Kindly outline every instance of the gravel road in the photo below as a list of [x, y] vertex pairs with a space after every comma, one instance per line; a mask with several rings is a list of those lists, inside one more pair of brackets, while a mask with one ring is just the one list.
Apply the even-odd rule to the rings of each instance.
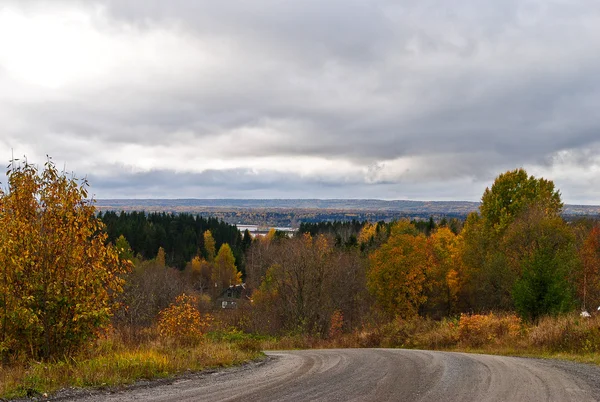
[[392, 349], [339, 349], [332, 350], [272, 351], [264, 362], [206, 374], [187, 376], [167, 384], [138, 386], [133, 389], [110, 393], [102, 392], [87, 396], [80, 395], [75, 399], [89, 402], [96, 401], [323, 401], [558, 401], [589, 401], [600, 400], [600, 367], [559, 361], [444, 352]]

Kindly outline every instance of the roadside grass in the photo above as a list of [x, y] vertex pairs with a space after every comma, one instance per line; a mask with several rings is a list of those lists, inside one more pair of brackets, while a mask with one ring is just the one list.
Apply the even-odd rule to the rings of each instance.
[[168, 377], [183, 373], [238, 364], [260, 357], [263, 350], [295, 349], [354, 348], [378, 347], [420, 349], [559, 359], [600, 365], [600, 317], [583, 318], [575, 313], [556, 317], [544, 317], [534, 324], [524, 322], [512, 314], [491, 313], [483, 315], [468, 315], [437, 321], [421, 318], [398, 320], [376, 325], [366, 326], [348, 333], [339, 332], [327, 338], [298, 334], [277, 337], [247, 333], [233, 327], [220, 326], [204, 334], [199, 342], [183, 344], [161, 338], [156, 328], [137, 331], [112, 331], [100, 338], [87, 350], [74, 357], [51, 362], [17, 363], [0, 367], [0, 398], [15, 398], [49, 394], [66, 387], [113, 387], [132, 383], [138, 380]]
[[560, 359], [600, 365], [600, 316], [584, 318], [575, 313], [553, 317], [544, 317], [534, 324], [524, 322], [514, 314], [500, 313], [491, 313], [479, 315], [462, 315], [456, 318], [437, 321], [421, 318], [406, 320], [396, 320], [383, 324], [370, 326], [326, 339], [315, 337], [296, 335], [265, 339], [260, 342], [263, 350], [326, 348], [357, 348], [374, 347], [420, 349], [515, 356]]
[[243, 363], [261, 356], [260, 348], [255, 345], [211, 338], [207, 336], [200, 342], [193, 345], [181, 345], [167, 341], [161, 341], [156, 334], [143, 342], [133, 344], [124, 341], [116, 334], [99, 340], [88, 350], [76, 356], [52, 362], [37, 362], [26, 364], [14, 363], [8, 366], [0, 367], [0, 398], [14, 398], [50, 394], [60, 389], [70, 387], [110, 387], [130, 384], [138, 380], [164, 378], [187, 372], [192, 372], [217, 367], [224, 367]]

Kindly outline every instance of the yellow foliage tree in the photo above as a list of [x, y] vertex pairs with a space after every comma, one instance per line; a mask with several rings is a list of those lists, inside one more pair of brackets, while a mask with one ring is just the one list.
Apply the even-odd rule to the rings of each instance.
[[208, 230], [203, 233], [204, 247], [207, 256], [207, 260], [211, 263], [214, 259], [216, 254], [216, 250], [215, 241], [210, 230]]
[[231, 249], [227, 243], [224, 243], [220, 248], [218, 253], [214, 260], [214, 265], [212, 273], [212, 281], [216, 284], [215, 288], [219, 291], [228, 287], [231, 285], [236, 285], [241, 283], [241, 272], [238, 272], [235, 263], [235, 258]]
[[123, 280], [120, 276], [130, 268], [129, 260], [120, 259], [116, 248], [106, 244], [107, 236], [103, 230], [103, 224], [96, 218], [94, 204], [87, 199], [87, 181], [79, 182], [58, 171], [50, 159], [42, 172], [29, 163], [17, 164], [13, 162], [8, 171], [7, 192], [0, 191], [0, 303], [0, 354], [5, 356], [26, 355], [32, 358], [47, 358], [71, 353], [95, 335], [98, 329], [109, 322], [115, 294], [122, 291]]
[[157, 254], [156, 261], [157, 265], [160, 267], [166, 267], [166, 255], [163, 247], [159, 247]]
[[374, 239], [375, 236], [377, 231], [377, 225], [369, 222], [367, 222], [363, 227], [360, 232], [358, 238], [358, 242], [361, 244], [367, 244]]
[[195, 256], [192, 260], [190, 264], [191, 266], [191, 272], [195, 275], [199, 275], [201, 274], [202, 266], [202, 261], [199, 256]]
[[212, 265], [205, 260], [198, 256], [195, 256], [186, 268], [186, 272], [189, 278], [189, 282], [193, 288], [199, 291], [203, 292], [210, 288], [212, 275]]
[[276, 230], [275, 228], [271, 228], [267, 234], [265, 235], [264, 240], [268, 242], [272, 241], [275, 239], [276, 235]]
[[426, 274], [431, 263], [430, 254], [428, 250], [427, 239], [422, 234], [418, 234], [415, 228], [409, 222], [399, 221], [393, 225], [388, 241], [370, 255], [370, 265], [367, 277], [369, 289], [374, 295], [380, 307], [389, 314], [405, 318], [417, 315], [419, 306], [426, 301], [425, 288]]
[[431, 288], [428, 305], [435, 310], [436, 314], [441, 316], [446, 315], [450, 315], [456, 302], [460, 284], [457, 261], [460, 248], [460, 238], [453, 233], [448, 227], [442, 227], [433, 232], [429, 239], [429, 243], [432, 255], [432, 264], [429, 275], [429, 280]]

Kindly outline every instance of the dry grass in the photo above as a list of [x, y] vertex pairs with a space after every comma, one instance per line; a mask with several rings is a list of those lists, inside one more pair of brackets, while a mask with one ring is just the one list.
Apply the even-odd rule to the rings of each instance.
[[393, 347], [458, 351], [504, 355], [512, 355], [563, 359], [596, 364], [600, 364], [600, 317], [582, 318], [575, 314], [543, 318], [536, 324], [527, 324], [513, 314], [490, 314], [481, 315], [463, 315], [459, 318], [437, 321], [421, 318], [409, 320], [395, 320], [383, 325], [368, 327], [327, 339], [322, 339], [305, 336], [291, 336], [276, 338], [270, 338], [261, 342], [261, 347], [266, 350], [284, 349], [332, 348]]
[[538, 325], [532, 328], [529, 333], [529, 339], [531, 346], [546, 352], [555, 353], [566, 353], [587, 354], [600, 352], [600, 316], [594, 316], [590, 318], [583, 318], [576, 314], [571, 314], [553, 318], [545, 318], [541, 320]]
[[185, 347], [166, 340], [160, 340], [155, 330], [148, 329], [118, 333], [112, 332], [96, 343], [93, 348], [77, 357], [51, 363], [14, 364], [9, 367], [0, 367], [0, 399], [52, 392], [64, 387], [93, 387], [112, 386], [130, 383], [140, 379], [158, 378], [212, 367], [233, 365], [258, 357], [261, 350], [327, 348], [395, 347], [412, 348], [565, 359], [585, 363], [600, 364], [600, 317], [582, 318], [575, 314], [544, 318], [534, 325], [524, 323], [512, 314], [488, 314], [484, 315], [464, 315], [459, 318], [437, 321], [420, 318], [409, 320], [395, 320], [382, 325], [367, 327], [348, 333], [334, 333], [327, 339], [305, 335], [275, 337], [252, 335], [230, 328], [223, 328], [206, 334], [202, 342]]
[[212, 367], [220, 367], [238, 364], [261, 356], [258, 348], [236, 343], [207, 339], [194, 345], [183, 347], [171, 342], [163, 342], [154, 336], [153, 340], [135, 345], [123, 342], [119, 336], [112, 336], [98, 341], [94, 347], [77, 357], [55, 362], [37, 362], [29, 365], [15, 364], [8, 367], [0, 367], [0, 398], [10, 398], [28, 396], [54, 392], [59, 389], [67, 387], [93, 387], [114, 386], [132, 383], [137, 380], [166, 377], [189, 371], [197, 371]]

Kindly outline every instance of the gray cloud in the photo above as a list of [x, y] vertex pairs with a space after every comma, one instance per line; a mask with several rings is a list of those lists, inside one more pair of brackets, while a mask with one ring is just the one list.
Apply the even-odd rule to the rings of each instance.
[[[363, 178], [347, 177], [334, 180], [324, 177], [314, 177], [306, 178], [293, 174], [285, 174], [275, 171], [263, 172], [259, 175], [249, 170], [240, 169], [230, 170], [208, 170], [201, 173], [178, 173], [168, 170], [154, 170], [136, 173], [121, 170], [118, 174], [107, 176], [92, 175], [87, 178], [92, 184], [95, 195], [104, 194], [106, 198], [117, 198], [121, 197], [134, 198], [192, 198], [196, 197], [207, 198], [236, 198], [242, 195], [251, 198], [260, 198], [267, 194], [273, 198], [306, 198], [308, 193], [317, 198], [367, 198], [375, 190], [381, 198], [392, 199], [401, 194], [402, 198], [417, 198], [429, 185], [423, 182], [384, 182], [370, 183]], [[454, 191], [450, 183], [440, 183], [437, 194], [432, 199], [447, 199]], [[484, 189], [479, 189], [463, 194], [470, 198], [478, 196]]]
[[[600, 2], [587, 0], [549, 2], [542, 0], [511, 0], [498, 2], [424, 0], [386, 1], [221, 2], [181, 0], [109, 1], [7, 2], [0, 10], [0, 17], [15, 14], [29, 20], [74, 11], [73, 24], [81, 24], [83, 42], [64, 49], [55, 42], [56, 53], [69, 56], [64, 68], [73, 70], [56, 89], [29, 83], [10, 66], [17, 51], [0, 49], [0, 115], [5, 125], [0, 134], [0, 146], [41, 155], [49, 153], [90, 177], [98, 196], [233, 197], [347, 197], [440, 199], [476, 199], [497, 173], [520, 166], [555, 180], [569, 202], [598, 202], [599, 194], [590, 189], [599, 170], [600, 84], [595, 76], [600, 69]], [[95, 52], [72, 56], [88, 47]]]

